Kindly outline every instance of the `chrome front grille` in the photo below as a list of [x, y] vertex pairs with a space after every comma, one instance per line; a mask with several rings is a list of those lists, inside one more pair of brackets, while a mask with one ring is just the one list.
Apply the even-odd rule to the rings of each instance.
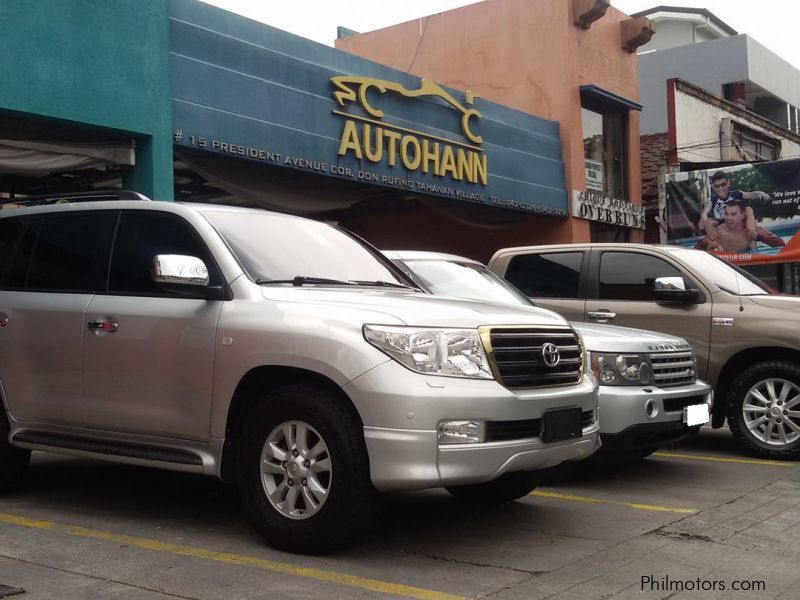
[[685, 351], [683, 352], [677, 352], [657, 353], [649, 355], [653, 371], [654, 383], [659, 386], [672, 386], [695, 382], [696, 378], [692, 351]]
[[496, 376], [503, 385], [510, 388], [552, 386], [572, 384], [581, 381], [583, 354], [579, 338], [571, 328], [496, 327], [488, 329], [488, 335], [482, 335], [488, 353]]

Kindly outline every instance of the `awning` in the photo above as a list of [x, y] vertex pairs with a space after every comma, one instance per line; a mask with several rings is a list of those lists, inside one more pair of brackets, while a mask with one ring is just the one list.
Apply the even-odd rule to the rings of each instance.
[[131, 166], [135, 164], [135, 153], [132, 142], [108, 143], [84, 143], [48, 141], [43, 142], [23, 140], [0, 139], [0, 174], [9, 174], [33, 176], [41, 176], [46, 174], [110, 166]]
[[643, 106], [638, 103], [592, 84], [593, 85], [581, 85], [579, 89], [582, 98], [589, 98], [599, 103], [618, 110], [634, 110], [641, 111]]

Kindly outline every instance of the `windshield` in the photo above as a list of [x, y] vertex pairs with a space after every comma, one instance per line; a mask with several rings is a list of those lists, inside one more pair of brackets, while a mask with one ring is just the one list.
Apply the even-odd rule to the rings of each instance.
[[301, 283], [323, 285], [378, 282], [396, 285], [407, 285], [390, 266], [381, 260], [367, 246], [342, 231], [321, 222], [268, 213], [210, 211], [203, 213], [228, 244], [247, 274], [255, 281], [262, 283], [273, 281], [297, 285]]
[[483, 266], [469, 263], [462, 263], [445, 260], [405, 260], [404, 263], [409, 269], [433, 295], [457, 297], [496, 303], [531, 306], [531, 302], [520, 292]]
[[692, 250], [675, 250], [674, 255], [695, 270], [703, 274], [720, 288], [735, 295], [749, 296], [754, 295], [766, 295], [771, 293], [769, 287], [754, 276], [740, 268], [704, 251]]

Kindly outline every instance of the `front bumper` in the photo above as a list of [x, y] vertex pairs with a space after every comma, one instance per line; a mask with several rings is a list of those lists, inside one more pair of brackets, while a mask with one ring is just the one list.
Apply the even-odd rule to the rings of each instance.
[[644, 447], [673, 442], [687, 435], [691, 430], [683, 425], [683, 406], [705, 403], [711, 408], [713, 394], [709, 385], [701, 381], [695, 383], [679, 386], [663, 388], [652, 386], [599, 386], [600, 431], [604, 444], [609, 446], [619, 444], [635, 447]]
[[[565, 461], [587, 458], [599, 448], [596, 382], [590, 373], [581, 382], [572, 386], [518, 390], [509, 390], [493, 380], [475, 380], [427, 376], [412, 372], [393, 360], [375, 368], [345, 386], [345, 390], [354, 403], [363, 421], [373, 486], [382, 491], [397, 491], [486, 482], [510, 472], [539, 470], [555, 466]], [[437, 423], [447, 419], [466, 419], [486, 422], [535, 420], [549, 409], [578, 406], [584, 414], [593, 413], [592, 423], [585, 422], [580, 438], [544, 444], [537, 434], [504, 441], [461, 444], [438, 444]]]

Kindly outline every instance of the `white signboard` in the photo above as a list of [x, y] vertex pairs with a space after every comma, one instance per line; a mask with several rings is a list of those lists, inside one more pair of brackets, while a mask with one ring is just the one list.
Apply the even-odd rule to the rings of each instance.
[[636, 204], [623, 200], [611, 198], [595, 191], [584, 191], [573, 190], [572, 216], [624, 227], [645, 229], [645, 214], [644, 209], [640, 204]]
[[603, 164], [602, 162], [589, 159], [585, 159], [585, 172], [586, 186], [588, 190], [603, 191]]

